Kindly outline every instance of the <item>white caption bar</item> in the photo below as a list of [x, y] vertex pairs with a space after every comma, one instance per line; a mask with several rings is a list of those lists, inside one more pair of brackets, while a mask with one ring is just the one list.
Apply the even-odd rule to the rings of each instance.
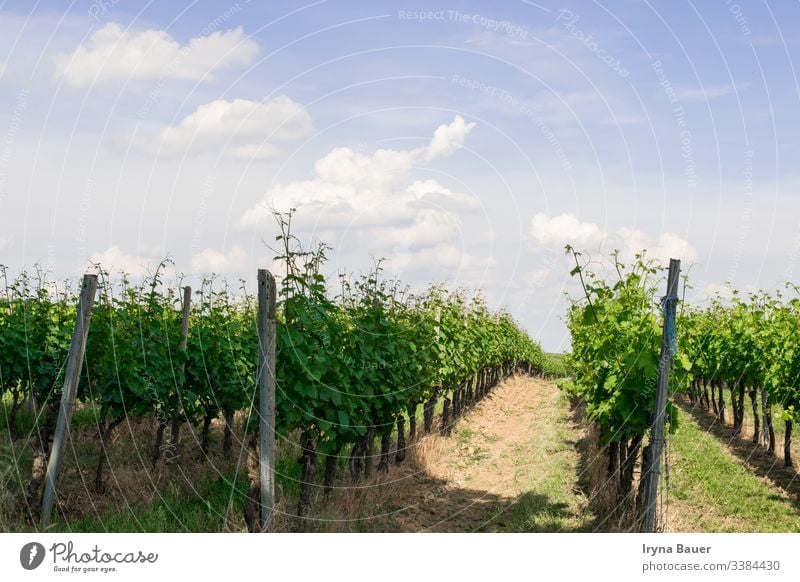
[[658, 535], [614, 534], [242, 534], [4, 534], [0, 536], [0, 568], [4, 580], [159, 580], [179, 576], [179, 580], [230, 580], [257, 573], [260, 580], [308, 580], [317, 577], [326, 581], [445, 579], [487, 581], [498, 580], [604, 579], [711, 580], [719, 579], [800, 580], [800, 535], [796, 534], [664, 534]]

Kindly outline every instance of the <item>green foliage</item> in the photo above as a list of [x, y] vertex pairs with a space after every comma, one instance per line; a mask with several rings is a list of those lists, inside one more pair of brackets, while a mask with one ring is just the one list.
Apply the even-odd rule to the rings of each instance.
[[543, 375], [550, 378], [563, 378], [570, 375], [570, 354], [546, 353], [543, 354], [542, 371]]
[[252, 297], [244, 293], [240, 299], [233, 297], [227, 285], [215, 290], [215, 282], [212, 278], [204, 281], [199, 291], [194, 294], [187, 341], [185, 373], [185, 384], [179, 391], [185, 414], [190, 421], [197, 423], [202, 417], [215, 418], [222, 411], [235, 411], [247, 407], [253, 399], [255, 387], [253, 382], [256, 372], [258, 350], [256, 324], [256, 307]]
[[185, 354], [178, 348], [181, 341], [180, 326], [181, 318], [180, 299], [172, 288], [160, 292], [163, 262], [154, 275], [138, 285], [132, 285], [127, 279], [123, 280], [122, 289], [116, 292], [105, 273], [101, 273], [102, 279], [98, 289], [98, 297], [92, 317], [86, 351], [86, 375], [84, 385], [89, 387], [90, 397], [100, 403], [100, 418], [138, 418], [154, 411], [164, 419], [176, 417], [179, 413], [178, 388], [184, 384], [184, 374], [179, 365], [185, 361]]
[[[631, 267], [621, 264], [616, 253], [612, 255], [618, 279], [609, 282], [602, 279], [579, 262], [580, 254], [567, 247], [577, 262], [571, 274], [580, 276], [585, 292], [584, 299], [572, 301], [567, 320], [572, 339], [571, 369], [574, 381], [572, 393], [586, 401], [588, 418], [600, 425], [604, 442], [624, 441], [645, 433], [650, 424], [654, 407], [659, 365], [662, 319], [656, 292], [661, 281], [656, 267], [642, 255], [638, 255]], [[675, 361], [682, 370], [690, 364], [680, 357]], [[668, 419], [675, 417], [669, 404]]]
[[[276, 215], [280, 229], [277, 261], [286, 267], [277, 290], [276, 353], [276, 430], [281, 437], [299, 429], [324, 452], [334, 452], [364, 436], [371, 426], [380, 434], [391, 431], [397, 419], [436, 392], [445, 395], [483, 371], [509, 372], [524, 362], [541, 371], [545, 360], [540, 348], [517, 325], [507, 312], [491, 313], [482, 297], [434, 286], [422, 293], [412, 293], [398, 282], [383, 278], [380, 262], [369, 274], [356, 278], [340, 277], [337, 294], [331, 292], [323, 272], [328, 247], [322, 243], [307, 248], [291, 233], [291, 215]], [[197, 423], [215, 418], [221, 411], [254, 410], [257, 403], [256, 379], [258, 356], [256, 304], [243, 285], [236, 294], [227, 285], [208, 278], [194, 294], [191, 307], [186, 351], [181, 348], [182, 295], [179, 286], [164, 283], [164, 261], [152, 276], [135, 285], [125, 277], [116, 286], [98, 266], [100, 281], [89, 334], [79, 398], [98, 410], [98, 421], [155, 415], [163, 422], [173, 420]], [[58, 395], [52, 388], [66, 358], [78, 297], [72, 291], [55, 296], [43, 283], [33, 287], [25, 274], [9, 286], [0, 303], [0, 380], [3, 390], [18, 396], [31, 386], [44, 400]]]
[[797, 411], [800, 407], [800, 299], [785, 300], [781, 294], [771, 295], [762, 292], [751, 295], [745, 300], [734, 290], [732, 300], [725, 304], [718, 296], [707, 309], [688, 309], [681, 316], [678, 324], [682, 331], [681, 349], [693, 363], [689, 378], [703, 383], [718, 382], [730, 387], [740, 382], [750, 389], [764, 388], [771, 402], [781, 404], [783, 408], [782, 417], [787, 420], [798, 419]]
[[328, 248], [323, 243], [306, 250], [291, 233], [291, 215], [276, 215], [282, 233], [276, 239], [281, 245], [277, 260], [286, 267], [278, 293], [277, 426], [282, 433], [301, 430], [325, 452], [332, 452], [366, 434], [369, 427], [375, 427], [378, 433], [391, 431], [397, 417], [431, 396], [436, 386], [443, 395], [457, 388], [465, 380], [483, 370], [509, 368], [526, 361], [538, 368], [543, 360], [541, 349], [522, 332], [507, 313], [492, 314], [478, 295], [468, 300], [464, 291], [448, 292], [436, 286], [421, 295], [414, 294], [397, 282], [383, 279], [380, 263], [372, 272], [354, 280], [340, 276], [340, 293], [331, 297], [322, 271]]
[[[569, 365], [574, 381], [568, 392], [587, 401], [587, 416], [602, 426], [604, 438], [608, 443], [644, 433], [650, 422], [658, 373], [662, 318], [655, 291], [663, 284], [653, 263], [640, 254], [629, 269], [620, 263], [616, 254], [612, 255], [618, 278], [611, 283], [602, 280], [580, 263], [580, 254], [567, 247], [577, 262], [572, 274], [580, 277], [586, 297], [571, 303], [568, 320], [573, 350]], [[781, 403], [785, 420], [798, 420], [800, 407], [800, 299], [785, 300], [781, 295], [771, 296], [762, 292], [752, 294], [745, 300], [734, 290], [731, 301], [725, 302], [718, 297], [706, 308], [682, 306], [677, 317], [678, 354], [673, 360], [670, 381], [672, 391], [684, 390], [694, 383], [704, 385], [713, 382], [726, 387], [744, 386], [752, 390], [764, 388], [771, 403]], [[674, 410], [669, 403], [668, 417], [675, 418]]]
[[55, 284], [47, 280], [45, 273], [37, 266], [33, 279], [23, 272], [13, 283], [7, 280], [5, 267], [0, 266], [5, 288], [0, 300], [0, 390], [10, 392], [14, 401], [19, 402], [25, 394], [30, 394], [42, 405], [60, 398], [61, 383], [63, 379], [63, 369], [75, 319], [75, 304], [66, 300], [70, 295], [69, 289], [58, 289]]

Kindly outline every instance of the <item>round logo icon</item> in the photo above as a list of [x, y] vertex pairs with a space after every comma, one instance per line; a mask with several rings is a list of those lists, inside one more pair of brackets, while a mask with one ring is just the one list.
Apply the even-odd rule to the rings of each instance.
[[34, 570], [42, 564], [46, 554], [44, 546], [37, 542], [30, 542], [23, 546], [20, 552], [20, 562], [23, 568], [27, 570]]

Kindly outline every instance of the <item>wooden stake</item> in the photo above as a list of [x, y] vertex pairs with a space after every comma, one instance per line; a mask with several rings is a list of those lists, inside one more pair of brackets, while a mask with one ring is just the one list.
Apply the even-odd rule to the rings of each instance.
[[269, 526], [274, 504], [275, 436], [275, 367], [276, 319], [276, 285], [274, 277], [266, 270], [258, 269], [258, 328], [259, 350], [258, 384], [259, 390], [260, 480], [261, 521], [262, 531], [266, 531]]
[[74, 408], [74, 403], [80, 378], [80, 374], [85, 352], [94, 301], [98, 284], [98, 276], [87, 274], [83, 279], [75, 325], [67, 360], [64, 384], [54, 437], [45, 478], [45, 487], [42, 505], [41, 524], [43, 528], [48, 526], [52, 510], [57, 482], [62, 463], [64, 450]]
[[655, 514], [660, 472], [660, 461], [664, 446], [667, 396], [672, 358], [672, 348], [668, 330], [675, 330], [676, 307], [679, 275], [680, 271], [680, 260], [670, 259], [667, 286], [667, 293], [664, 299], [665, 305], [655, 407], [650, 442], [651, 453], [648, 464], [643, 473], [646, 479], [647, 488], [645, 494], [643, 532], [655, 532], [656, 525]]
[[[173, 419], [171, 440], [172, 456], [168, 461], [172, 462], [176, 461], [179, 453], [180, 430], [183, 420], [184, 412], [180, 395], [180, 391], [176, 389], [176, 415]], [[192, 291], [190, 286], [185, 286], [183, 290], [182, 318], [181, 325], [181, 341], [179, 345], [179, 350], [185, 354], [188, 344], [188, 333]], [[180, 364], [179, 368], [182, 373], [185, 371], [185, 360]]]

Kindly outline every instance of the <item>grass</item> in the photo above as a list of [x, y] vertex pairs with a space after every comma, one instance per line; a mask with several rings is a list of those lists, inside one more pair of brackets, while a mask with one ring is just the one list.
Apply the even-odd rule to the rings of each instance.
[[545, 352], [544, 355], [552, 361], [558, 363], [562, 364], [566, 364], [569, 354], [565, 353], [559, 353]]
[[243, 501], [247, 486], [247, 477], [243, 473], [237, 480], [228, 519], [224, 516], [231, 497], [232, 479], [222, 477], [195, 484], [193, 492], [170, 493], [152, 503], [144, 505], [127, 506], [104, 515], [100, 518], [90, 518], [73, 521], [65, 520], [60, 515], [53, 525], [54, 530], [76, 533], [107, 532], [146, 532], [150, 533], [217, 532], [232, 529], [240, 531], [242, 527], [242, 515]]
[[531, 443], [532, 451], [519, 450], [527, 456], [520, 464], [536, 463], [529, 473], [532, 477], [525, 487], [526, 491], [508, 512], [508, 522], [502, 530], [513, 532], [585, 532], [594, 530], [595, 516], [589, 511], [587, 500], [575, 490], [578, 471], [578, 455], [575, 444], [579, 429], [570, 418], [568, 397], [553, 386], [543, 394], [535, 417], [536, 429], [536, 439]]
[[[76, 445], [70, 447], [59, 488], [70, 501], [67, 516], [55, 515], [50, 531], [156, 532], [214, 531], [241, 531], [244, 527], [242, 517], [243, 495], [249, 483], [242, 464], [227, 523], [223, 515], [230, 502], [235, 459], [224, 460], [220, 455], [222, 432], [220, 427], [212, 428], [210, 443], [212, 455], [207, 462], [199, 459], [196, 430], [185, 424], [182, 430], [182, 459], [179, 471], [167, 471], [164, 467], [153, 473], [148, 462], [154, 436], [153, 422], [146, 419], [136, 420], [130, 427], [124, 424], [117, 429], [110, 450], [110, 459], [105, 472], [108, 492], [98, 496], [91, 490], [98, 449], [97, 421], [98, 409], [92, 405], [79, 404], [74, 412], [72, 426]], [[17, 417], [18, 439], [12, 444], [7, 422], [12, 400], [6, 393], [0, 400], [0, 531], [32, 531], [32, 527], [20, 512], [23, 486], [30, 479], [36, 418], [26, 407], [20, 409]], [[276, 454], [276, 487], [291, 512], [299, 494], [299, 436], [278, 442]], [[348, 446], [340, 453], [339, 476], [347, 475]], [[439, 429], [444, 402], [439, 397], [435, 409], [434, 431]], [[417, 408], [417, 431], [423, 430], [423, 405]], [[375, 436], [374, 455], [380, 454], [380, 437]], [[320, 458], [319, 478], [325, 465]], [[234, 457], [239, 453], [235, 443]]]
[[544, 352], [545, 360], [545, 372], [551, 377], [563, 377], [569, 375], [569, 368], [568, 363], [569, 354], [563, 353], [554, 353]]
[[[73, 412], [72, 427], [92, 426], [97, 424], [97, 420], [99, 409], [96, 405], [92, 404], [78, 403]], [[17, 430], [20, 435], [32, 434], [35, 426], [36, 420], [35, 414], [29, 409], [27, 405], [23, 405], [17, 412]], [[8, 432], [8, 421], [12, 406], [10, 393], [6, 393], [0, 402], [0, 430], [7, 438]]]
[[[775, 447], [776, 455], [779, 459], [783, 460], [783, 449], [785, 433], [785, 423], [781, 416], [782, 412], [782, 408], [780, 404], [772, 404], [772, 422], [775, 435]], [[745, 393], [745, 400], [743, 427], [741, 437], [746, 440], [753, 436], [754, 428], [754, 417], [751, 404], [748, 393]], [[725, 409], [725, 422], [726, 426], [732, 427], [733, 423], [733, 410], [730, 391], [729, 389], [724, 389]], [[791, 448], [794, 458], [800, 458], [800, 431], [794, 429], [792, 437], [792, 444]], [[760, 395], [758, 397], [758, 409], [759, 417], [762, 413]], [[713, 409], [709, 408], [708, 413], [713, 415]], [[760, 417], [759, 422], [761, 423], [762, 419]]]
[[458, 430], [456, 434], [456, 439], [459, 444], [468, 444], [475, 434], [474, 431], [467, 427], [463, 427]]
[[670, 477], [667, 498], [668, 528], [675, 531], [720, 532], [800, 532], [800, 513], [796, 504], [780, 489], [754, 475], [751, 470], [740, 462], [713, 436], [702, 430], [687, 414], [680, 412], [678, 429], [670, 441]]
[[[772, 406], [772, 423], [775, 434], [776, 452], [783, 459], [783, 448], [785, 433], [785, 421], [781, 418], [782, 409], [779, 403]], [[743, 436], [750, 437], [753, 435], [754, 427], [754, 418], [751, 403], [748, 395], [746, 393], [745, 398], [743, 429]], [[730, 400], [730, 391], [726, 389], [726, 423], [732, 425], [733, 417], [733, 412]], [[793, 431], [792, 440], [792, 451], [796, 456], [800, 457], [800, 450], [797, 449], [800, 444], [800, 435]], [[758, 406], [759, 417], [763, 414], [759, 395]]]
[[[155, 484], [150, 484], [146, 471], [127, 450], [133, 438], [147, 452], [151, 427], [145, 422], [131, 433], [121, 429], [112, 460], [126, 480], [141, 482], [135, 487], [126, 486], [102, 502], [98, 512], [83, 511], [80, 516], [56, 516], [51, 530], [70, 532], [132, 532], [243, 531], [242, 504], [248, 478], [241, 472], [232, 495], [233, 464], [218, 462], [220, 474], [199, 461], [187, 461], [186, 474], [160, 473]], [[686, 413], [680, 413], [680, 429], [671, 440], [670, 486], [667, 498], [669, 529], [681, 531], [742, 532], [800, 532], [799, 504], [768, 480], [760, 478], [726, 449], [725, 444], [701, 429]], [[593, 531], [599, 522], [589, 509], [587, 499], [575, 488], [580, 459], [575, 446], [581, 430], [570, 418], [568, 396], [551, 385], [542, 389], [542, 395], [527, 418], [531, 425], [518, 428], [531, 434], [530, 440], [513, 449], [509, 463], [518, 469], [523, 494], [484, 529], [491, 531], [532, 532]], [[297, 443], [292, 440], [279, 443], [276, 469], [279, 494], [291, 514], [298, 495], [299, 466]], [[24, 479], [30, 474], [30, 449], [12, 453], [0, 410], [0, 485], [15, 477], [17, 465]], [[468, 453], [462, 458], [471, 465], [480, 463], [493, 446], [482, 430], [466, 423], [454, 429], [453, 440]], [[92, 467], [96, 457], [95, 431], [96, 409], [84, 406], [75, 412], [74, 422], [86, 441], [78, 449], [80, 467]], [[32, 531], [24, 522], [7, 520], [10, 500], [6, 487], [0, 487], [0, 529], [7, 531]], [[80, 507], [82, 496], [73, 460], [66, 469], [73, 483], [70, 491], [77, 496], [70, 506]], [[372, 522], [351, 525], [351, 530], [375, 531]], [[186, 428], [184, 449], [187, 455], [195, 444]], [[321, 508], [318, 517], [337, 516], [337, 508]], [[213, 432], [212, 450], [220, 449], [221, 432]], [[339, 475], [345, 476], [347, 451], [343, 451]], [[21, 411], [21, 422], [33, 424], [33, 417]], [[438, 426], [443, 400], [439, 399], [436, 412]], [[422, 405], [418, 410], [418, 431], [422, 428]], [[392, 531], [401, 530], [401, 525], [384, 524]], [[776, 422], [776, 432], [782, 431], [783, 422]], [[783, 436], [776, 435], [780, 451]], [[232, 498], [227, 521], [224, 514]], [[375, 453], [381, 450], [376, 438]]]

